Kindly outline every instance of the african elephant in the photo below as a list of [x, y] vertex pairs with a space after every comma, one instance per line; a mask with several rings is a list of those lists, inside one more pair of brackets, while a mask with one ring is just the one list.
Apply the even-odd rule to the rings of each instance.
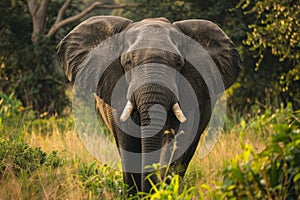
[[[133, 194], [139, 191], [147, 192], [151, 189], [150, 178], [154, 184], [160, 180], [148, 167], [155, 163], [159, 163], [163, 166], [169, 166], [167, 171], [178, 173], [182, 178], [194, 154], [201, 135], [208, 124], [218, 95], [234, 83], [241, 68], [241, 60], [238, 52], [230, 38], [215, 24], [206, 20], [191, 19], [170, 23], [166, 18], [153, 18], [135, 22], [125, 18], [113, 16], [96, 16], [88, 19], [77, 26], [66, 36], [62, 39], [57, 48], [58, 57], [69, 80], [91, 90], [95, 93], [96, 107], [114, 136], [122, 162], [124, 182], [130, 187]], [[161, 175], [166, 175], [166, 168], [161, 167]]]

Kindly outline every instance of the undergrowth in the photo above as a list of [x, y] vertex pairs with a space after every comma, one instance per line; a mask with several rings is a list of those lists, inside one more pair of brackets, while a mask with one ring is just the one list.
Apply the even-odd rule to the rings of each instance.
[[80, 142], [74, 129], [74, 123], [71, 117], [59, 118], [54, 117], [48, 118], [38, 118], [22, 105], [13, 95], [7, 96], [1, 93], [0, 109], [0, 199], [120, 199], [236, 199], [298, 199], [300, 194], [300, 112], [292, 110], [291, 106], [283, 107], [276, 109], [270, 109], [251, 118], [246, 119], [236, 114], [233, 122], [227, 121], [226, 131], [221, 137], [214, 150], [205, 158], [192, 161], [187, 174], [182, 180], [175, 174], [162, 179], [160, 183], [156, 185], [152, 183], [152, 189], [150, 194], [141, 193], [137, 196], [127, 197], [128, 189], [122, 180], [122, 173], [111, 166], [102, 164], [89, 155]]

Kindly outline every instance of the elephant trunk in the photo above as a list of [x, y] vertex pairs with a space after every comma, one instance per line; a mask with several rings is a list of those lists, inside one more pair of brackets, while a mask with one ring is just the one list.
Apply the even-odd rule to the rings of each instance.
[[145, 85], [140, 88], [136, 91], [134, 95], [135, 101], [136, 106], [140, 116], [141, 124], [141, 135], [142, 157], [142, 175], [141, 180], [143, 180], [141, 187], [142, 191], [149, 191], [151, 187], [149, 180], [149, 177], [154, 184], [158, 181], [156, 176], [153, 171], [152, 165], [160, 162], [162, 143], [164, 135], [165, 123], [167, 119], [168, 113], [172, 107], [177, 101], [176, 97], [170, 90], [163, 86], [157, 84], [153, 84], [149, 85]]
[[[158, 63], [146, 63], [133, 69], [127, 79], [130, 80], [127, 96], [128, 101], [120, 117], [120, 121], [126, 121], [135, 109], [137, 117], [140, 120], [139, 124], [141, 127], [141, 147], [142, 159], [141, 164], [142, 168], [141, 177], [141, 191], [148, 192], [151, 188], [149, 177], [153, 183], [157, 183], [158, 179], [153, 171], [153, 164], [159, 164], [164, 153], [162, 152], [164, 139], [164, 131], [168, 128], [166, 124], [171, 124], [166, 120], [174, 120], [174, 115], [178, 120], [178, 122], [184, 122], [186, 119], [181, 110], [177, 98], [178, 94], [178, 90], [176, 82], [176, 72], [166, 65]], [[139, 77], [133, 79], [129, 79], [131, 77]]]

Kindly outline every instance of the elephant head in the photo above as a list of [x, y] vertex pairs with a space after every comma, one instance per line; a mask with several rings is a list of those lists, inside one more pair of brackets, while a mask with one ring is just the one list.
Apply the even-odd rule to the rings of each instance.
[[[145, 178], [149, 173], [144, 170], [146, 166], [161, 162], [170, 159], [170, 154], [168, 150], [161, 150], [175, 137], [164, 134], [167, 130], [172, 130], [176, 133], [180, 128], [187, 132], [185, 137], [179, 145], [185, 146], [179, 156], [174, 159], [172, 164], [183, 168], [179, 173], [183, 175], [194, 153], [201, 134], [208, 124], [215, 101], [216, 96], [234, 83], [240, 71], [241, 61], [238, 52], [230, 38], [215, 24], [206, 20], [187, 20], [171, 23], [165, 18], [146, 19], [138, 22], [133, 22], [128, 19], [112, 16], [97, 16], [84, 21], [76, 27], [59, 43], [57, 53], [68, 79], [73, 82], [78, 83], [96, 94], [97, 106], [109, 128], [113, 133], [120, 151], [123, 167], [125, 182], [130, 186], [137, 186], [136, 190], [149, 191], [150, 183]], [[134, 162], [141, 171], [135, 173], [126, 169]], [[133, 159], [127, 152], [140, 153], [140, 157]], [[195, 130], [195, 134], [188, 134], [191, 130]]]

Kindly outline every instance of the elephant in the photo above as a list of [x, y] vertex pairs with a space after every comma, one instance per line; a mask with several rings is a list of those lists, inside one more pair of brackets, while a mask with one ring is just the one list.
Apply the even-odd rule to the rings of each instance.
[[68, 79], [75, 85], [77, 81], [81, 87], [87, 88], [95, 94], [95, 105], [97, 110], [113, 135], [122, 161], [123, 179], [130, 189], [130, 193], [147, 192], [151, 191], [151, 184], [157, 184], [162, 179], [150, 169], [156, 162], [161, 165], [159, 172], [163, 178], [174, 172], [183, 177], [194, 154], [202, 134], [209, 123], [218, 95], [231, 86], [236, 80], [241, 69], [241, 58], [233, 42], [218, 25], [210, 21], [201, 19], [189, 19], [171, 23], [167, 18], [149, 18], [136, 22], [119, 16], [94, 16], [82, 22], [67, 34], [60, 42], [57, 47], [57, 55]]

